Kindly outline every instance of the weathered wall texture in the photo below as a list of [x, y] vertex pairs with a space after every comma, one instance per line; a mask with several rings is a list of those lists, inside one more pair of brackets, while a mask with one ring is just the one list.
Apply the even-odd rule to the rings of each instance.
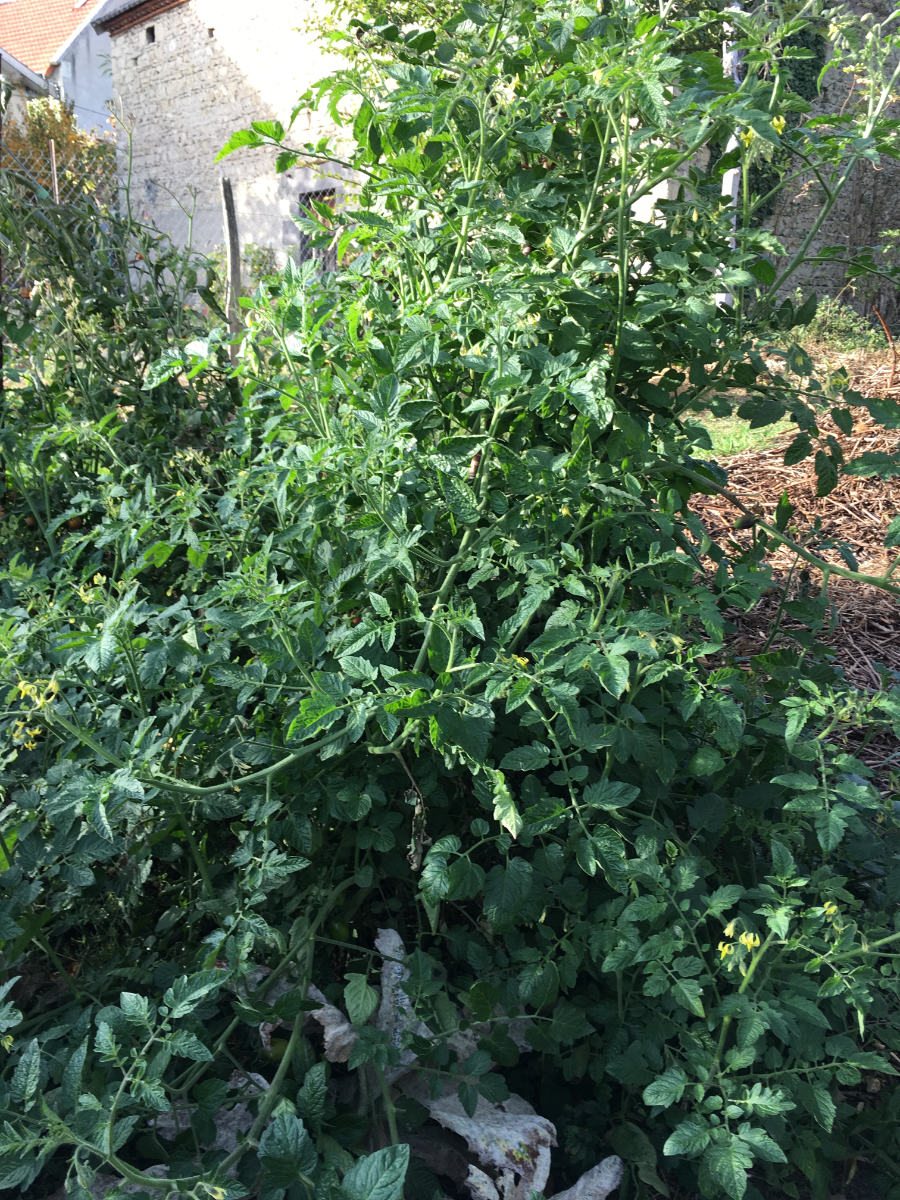
[[[885, 157], [878, 166], [868, 162], [858, 164], [842, 194], [823, 225], [811, 248], [812, 254], [824, 247], [841, 247], [850, 252], [881, 243], [883, 230], [900, 228], [900, 162]], [[813, 291], [820, 296], [837, 295], [861, 311], [870, 311], [873, 303], [890, 323], [900, 320], [900, 294], [891, 285], [871, 277], [848, 285], [846, 268], [842, 262], [809, 263], [798, 270], [789, 281], [787, 291], [797, 287], [808, 293]], [[779, 238], [789, 254], [799, 248], [820, 211], [825, 197], [820, 185], [811, 176], [795, 180], [782, 194], [767, 224]], [[822, 96], [814, 102], [814, 111], [824, 115], [846, 111], [859, 101], [858, 84], [852, 77], [832, 68], [824, 79]], [[845, 7], [878, 23], [894, 10], [893, 0], [867, 0], [864, 4], [852, 2]], [[893, 102], [887, 114], [895, 118], [900, 117], [900, 102]]]
[[[10, 87], [7, 104], [3, 114], [3, 119], [21, 125], [25, 119], [28, 101], [35, 98], [35, 94], [22, 87], [19, 80], [12, 80], [0, 75], [0, 87], [6, 85]], [[9, 165], [3, 161], [4, 166]]]
[[66, 48], [59, 63], [52, 72], [51, 82], [58, 85], [64, 99], [72, 102], [79, 127], [87, 132], [108, 133], [110, 129], [108, 122], [108, 104], [112, 96], [112, 82], [107, 62], [111, 47], [108, 33], [98, 34], [87, 21]]
[[[267, 0], [266, 4], [224, 3], [220, 0], [190, 0], [112, 38], [112, 69], [116, 90], [126, 121], [133, 123], [132, 206], [135, 214], [151, 220], [182, 244], [187, 241], [189, 213], [193, 211], [193, 246], [206, 251], [224, 242], [221, 209], [220, 177], [225, 174], [233, 184], [240, 242], [274, 247], [283, 257], [297, 247], [300, 235], [290, 216], [298, 211], [299, 193], [335, 185], [316, 169], [298, 168], [277, 176], [271, 149], [239, 150], [217, 165], [214, 158], [233, 131], [248, 127], [251, 121], [278, 119], [286, 126], [299, 94], [339, 64], [316, 46], [309, 32], [296, 27], [314, 16], [317, 1]], [[328, 131], [323, 122], [307, 113], [299, 117], [289, 138], [292, 144], [313, 140]]]

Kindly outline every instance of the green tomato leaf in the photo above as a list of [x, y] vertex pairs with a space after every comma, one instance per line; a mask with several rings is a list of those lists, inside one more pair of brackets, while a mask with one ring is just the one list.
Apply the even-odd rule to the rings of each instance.
[[634, 802], [640, 794], [640, 789], [636, 786], [616, 781], [604, 780], [587, 786], [582, 793], [582, 802], [591, 807], [609, 811], [613, 811], [627, 807]]
[[546, 766], [550, 758], [550, 751], [545, 745], [533, 742], [529, 745], [518, 747], [508, 752], [503, 758], [500, 764], [501, 770], [524, 771], [532, 771], [540, 769]]
[[142, 387], [142, 391], [151, 391], [187, 368], [188, 363], [180, 350], [174, 347], [168, 347], [163, 352], [160, 358], [149, 366]]
[[570, 1002], [563, 1000], [556, 1006], [551, 1020], [550, 1029], [551, 1036], [561, 1045], [568, 1045], [581, 1038], [590, 1036], [595, 1030], [583, 1010]]
[[340, 1187], [340, 1193], [344, 1200], [401, 1200], [409, 1159], [409, 1144], [402, 1144], [384, 1148], [357, 1160], [353, 1167], [346, 1173]]
[[823, 809], [815, 813], [813, 818], [820, 846], [826, 852], [833, 850], [840, 844], [848, 824], [835, 808], [827, 810]]
[[85, 1038], [70, 1056], [63, 1071], [61, 1092], [63, 1109], [74, 1109], [81, 1087], [82, 1075], [88, 1049], [88, 1038]]
[[816, 1122], [830, 1134], [836, 1114], [836, 1105], [828, 1089], [823, 1085], [810, 1083], [803, 1081], [798, 1081], [793, 1089], [793, 1093], [802, 1107], [811, 1114]]
[[14, 1104], [26, 1109], [30, 1108], [35, 1098], [40, 1080], [41, 1068], [41, 1052], [38, 1039], [34, 1037], [26, 1046], [14, 1070], [10, 1088], [10, 1096]]
[[597, 674], [603, 687], [618, 700], [628, 688], [630, 673], [630, 665], [628, 659], [624, 656], [612, 654], [605, 654], [599, 657], [597, 665]]
[[116, 639], [112, 629], [104, 628], [99, 638], [90, 645], [85, 653], [85, 664], [96, 674], [106, 674], [116, 657]]
[[719, 750], [711, 746], [702, 746], [694, 753], [688, 764], [688, 773], [695, 778], [704, 778], [716, 774], [724, 768], [725, 762], [723, 757]]
[[176, 979], [172, 985], [164, 994], [163, 1000], [170, 1010], [170, 1017], [175, 1020], [182, 1018], [194, 1010], [206, 996], [217, 990], [225, 980], [224, 972], [213, 970], [198, 973], [192, 976], [182, 976]]
[[345, 976], [347, 982], [344, 988], [344, 997], [346, 1009], [351, 1022], [355, 1025], [364, 1025], [375, 1011], [378, 1006], [379, 999], [378, 992], [368, 983], [366, 975], [358, 973], [349, 973]]
[[871, 451], [864, 453], [857, 458], [845, 464], [843, 469], [845, 474], [860, 476], [876, 476], [886, 480], [900, 475], [900, 455]]
[[738, 1129], [738, 1135], [744, 1143], [751, 1147], [754, 1157], [770, 1162], [788, 1162], [785, 1154], [775, 1141], [761, 1129], [753, 1127], [746, 1123], [742, 1123]]
[[215, 159], [216, 163], [239, 148], [256, 147], [264, 144], [259, 134], [252, 129], [246, 129], [233, 132]]
[[267, 1127], [260, 1139], [258, 1153], [266, 1174], [266, 1183], [269, 1187], [286, 1188], [298, 1182], [298, 1176], [302, 1174], [308, 1178], [315, 1172], [317, 1164], [316, 1149], [301, 1120], [289, 1112], [282, 1110]]
[[501, 927], [516, 923], [517, 918], [521, 917], [523, 905], [530, 895], [533, 884], [533, 870], [530, 862], [523, 858], [513, 858], [504, 865], [495, 865], [488, 874], [484, 894], [484, 913], [492, 923]]
[[319, 1128], [324, 1120], [327, 1104], [327, 1088], [326, 1067], [323, 1062], [316, 1062], [305, 1075], [303, 1084], [297, 1095], [297, 1106], [302, 1116], [314, 1130]]
[[747, 1173], [754, 1160], [749, 1149], [737, 1135], [724, 1134], [729, 1140], [718, 1142], [707, 1147], [703, 1155], [703, 1163], [714, 1180], [720, 1184], [728, 1196], [735, 1200], [741, 1200], [747, 1188]]
[[680, 1101], [688, 1082], [688, 1077], [681, 1068], [672, 1066], [666, 1070], [643, 1090], [644, 1104], [666, 1108]]
[[705, 1120], [699, 1116], [693, 1116], [679, 1124], [663, 1145], [663, 1154], [667, 1156], [681, 1155], [687, 1157], [692, 1157], [702, 1152], [710, 1142], [710, 1130]]
[[699, 1017], [705, 1017], [705, 1011], [702, 999], [702, 988], [697, 980], [689, 979], [683, 979], [675, 982], [672, 988], [673, 999], [681, 1006]]
[[513, 838], [517, 838], [523, 827], [523, 822], [505, 779], [501, 771], [491, 771], [493, 807], [493, 817]]
[[173, 1054], [199, 1062], [206, 1062], [213, 1061], [213, 1055], [206, 1045], [202, 1043], [198, 1037], [189, 1031], [181, 1029], [176, 1031], [166, 1040], [166, 1044]]

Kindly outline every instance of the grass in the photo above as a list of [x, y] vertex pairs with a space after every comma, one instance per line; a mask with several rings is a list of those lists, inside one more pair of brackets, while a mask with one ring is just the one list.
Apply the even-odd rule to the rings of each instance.
[[751, 429], [747, 422], [735, 416], [719, 417], [706, 413], [696, 418], [707, 430], [711, 438], [714, 457], [731, 457], [748, 450], [763, 450], [768, 448], [784, 433], [796, 428], [788, 417], [763, 428]]

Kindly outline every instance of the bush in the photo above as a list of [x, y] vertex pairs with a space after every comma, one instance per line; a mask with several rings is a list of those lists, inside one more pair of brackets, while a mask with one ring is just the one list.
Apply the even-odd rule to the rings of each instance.
[[72, 104], [46, 97], [28, 101], [22, 123], [8, 117], [4, 121], [0, 167], [25, 173], [32, 182], [52, 193], [51, 142], [55, 151], [58, 189], [63, 201], [91, 195], [105, 208], [114, 208], [117, 188], [115, 144], [109, 137], [88, 133], [78, 127]]
[[849, 352], [854, 350], [871, 351], [884, 349], [886, 345], [885, 335], [880, 325], [868, 320], [846, 304], [835, 298], [825, 297], [819, 301], [815, 315], [805, 328], [804, 339], [807, 343], [820, 343], [839, 351]]
[[[10, 402], [8, 551], [2, 594], [7, 739], [2, 934], [11, 977], [0, 1016], [10, 1040], [0, 1139], [0, 1186], [22, 1189], [67, 1173], [69, 1192], [82, 1198], [100, 1166], [149, 1193], [398, 1200], [413, 1139], [407, 1196], [443, 1196], [427, 1120], [482, 1123], [514, 1086], [557, 1124], [568, 1158], [546, 1179], [547, 1140], [481, 1145], [483, 1167], [502, 1153], [520, 1192], [560, 1189], [598, 1158], [603, 1139], [625, 1159], [629, 1194], [795, 1195], [802, 1175], [819, 1197], [859, 1137], [888, 1181], [895, 1160], [893, 1099], [877, 1086], [899, 1044], [893, 959], [899, 879], [896, 817], [855, 748], [900, 721], [897, 691], [860, 694], [846, 685], [814, 638], [826, 605], [796, 605], [798, 648], [731, 661], [726, 608], [752, 604], [771, 581], [759, 558], [777, 540], [814, 559], [789, 531], [790, 505], [760, 523], [752, 552], [729, 558], [689, 511], [693, 491], [728, 489], [688, 412], [746, 392], [741, 414], [760, 427], [789, 414], [799, 429], [789, 454], [814, 454], [823, 490], [838, 477], [840, 450], [815, 423], [824, 399], [842, 428], [860, 397], [818, 380], [789, 333], [809, 312], [775, 300], [774, 243], [720, 211], [720, 162], [706, 175], [697, 151], [730, 128], [774, 138], [780, 28], [746, 26], [760, 72], [734, 91], [709, 53], [676, 54], [683, 29], [616, 4], [608, 14], [514, 3], [497, 12], [472, 4], [430, 28], [362, 27], [353, 40], [370, 58], [320, 89], [333, 104], [357, 96], [350, 165], [365, 178], [356, 208], [309, 224], [345, 265], [328, 277], [292, 264], [258, 289], [235, 367], [224, 379], [221, 330], [175, 329], [164, 303], [153, 325], [132, 309], [102, 353], [80, 338], [109, 285], [73, 270], [70, 342], [45, 320], [17, 333], [25, 361]], [[280, 167], [333, 152], [285, 147], [281, 128], [257, 123], [229, 145], [278, 144]], [[681, 181], [647, 221], [633, 207], [663, 180]], [[756, 337], [777, 338], [788, 370], [769, 372]], [[122, 370], [130, 410], [102, 389]], [[131, 337], [145, 339], [137, 368], [121, 361]]]

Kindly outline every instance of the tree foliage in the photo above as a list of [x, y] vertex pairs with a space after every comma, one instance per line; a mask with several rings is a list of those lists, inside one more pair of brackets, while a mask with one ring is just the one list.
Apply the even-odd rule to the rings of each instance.
[[8, 117], [4, 119], [2, 144], [3, 156], [2, 166], [25, 173], [47, 191], [52, 193], [51, 141], [55, 150], [58, 184], [61, 196], [65, 199], [80, 195], [94, 195], [107, 206], [114, 200], [116, 189], [115, 144], [110, 140], [80, 129], [75, 118], [73, 104], [48, 97], [28, 101], [23, 121]]

